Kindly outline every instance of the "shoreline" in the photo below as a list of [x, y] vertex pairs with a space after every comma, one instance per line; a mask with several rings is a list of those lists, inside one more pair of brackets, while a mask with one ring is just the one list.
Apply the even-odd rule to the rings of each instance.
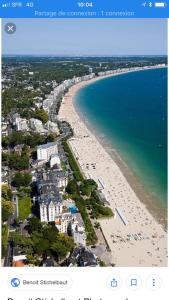
[[[112, 158], [117, 164], [121, 170], [125, 177], [128, 182], [141, 201], [144, 203], [149, 211], [155, 218], [163, 227], [166, 232], [167, 230], [167, 224], [168, 226], [167, 217], [167, 213], [166, 208], [161, 204], [160, 199], [147, 190], [146, 189], [140, 179], [134, 172], [121, 156], [119, 155], [118, 150], [114, 147], [112, 143], [108, 142], [108, 138], [102, 137], [101, 136], [97, 130], [92, 127], [92, 123], [86, 118], [83, 115], [82, 111], [79, 109], [75, 99], [76, 95], [75, 94], [74, 96], [73, 103], [75, 110], [79, 116], [83, 121], [88, 130], [92, 132], [96, 138], [103, 147], [109, 153]], [[114, 77], [115, 76], [121, 75], [121, 73], [113, 75]], [[97, 78], [99, 79], [97, 80], [106, 78], [108, 77], [107, 76], [103, 78]], [[149, 69], [157, 69], [153, 67]], [[95, 82], [94, 80], [91, 84]], [[142, 70], [138, 70], [138, 71], [142, 71]], [[109, 77], [113, 76], [111, 75], [110, 75]], [[88, 85], [86, 83], [86, 85], [84, 87]], [[147, 69], [144, 70], [145, 72]], [[129, 72], [124, 72], [127, 73]]]
[[75, 110], [79, 116], [83, 121], [88, 130], [91, 131], [98, 141], [102, 146], [108, 153], [112, 158], [118, 166], [122, 172], [124, 176], [138, 197], [142, 203], [146, 206], [149, 211], [154, 217], [163, 227], [166, 232], [167, 232], [167, 224], [168, 226], [167, 217], [167, 212], [164, 206], [162, 206], [161, 202], [158, 201], [160, 200], [148, 191], [145, 188], [142, 182], [125, 161], [119, 154], [118, 152], [108, 140], [107, 138], [103, 137], [101, 137], [97, 131], [97, 129], [92, 128], [91, 122], [86, 119], [85, 118], [80, 110], [77, 106], [74, 98], [73, 102]]
[[[121, 209], [128, 221], [129, 225], [124, 227], [121, 223], [117, 215], [111, 220], [98, 220], [105, 235], [112, 252], [112, 257], [113, 261], [118, 266], [167, 266], [167, 239], [166, 234], [161, 224], [165, 227], [166, 220], [162, 219], [163, 212], [159, 213], [159, 208], [152, 207], [152, 200], [143, 189], [143, 187], [130, 169], [121, 158], [114, 148], [110, 150], [98, 136], [86, 121], [75, 105], [75, 95], [80, 89], [99, 80], [110, 77], [130, 72], [143, 70], [143, 68], [131, 70], [91, 79], [91, 80], [79, 83], [71, 87], [69, 91], [63, 99], [59, 113], [59, 118], [68, 121], [74, 130], [74, 137], [68, 141], [76, 158], [78, 157], [78, 161], [86, 178], [92, 178], [98, 183], [99, 177], [101, 182], [106, 185], [102, 190], [114, 213], [117, 209], [117, 205]], [[124, 257], [131, 250], [132, 257], [127, 263]], [[130, 237], [130, 233], [137, 228], [136, 238]], [[155, 259], [149, 259], [153, 257], [160, 248], [161, 251]], [[157, 234], [158, 240], [157, 245], [153, 240]], [[140, 253], [140, 258], [133, 255], [137, 252]], [[140, 220], [140, 227], [137, 218], [138, 212]], [[92, 155], [91, 150], [95, 151], [96, 155]], [[91, 171], [87, 165], [92, 166]], [[156, 245], [158, 250], [152, 248]], [[127, 245], [121, 245], [122, 241]], [[145, 251], [145, 257], [141, 257]], [[138, 244], [143, 246], [138, 248]], [[146, 251], [147, 249], [151, 249], [151, 251]], [[154, 66], [152, 69], [158, 68]], [[141, 234], [140, 239], [138, 233]], [[88, 148], [85, 147], [88, 143]], [[110, 228], [114, 228], [112, 231]], [[146, 237], [149, 233], [149, 237]], [[142, 217], [140, 211], [143, 215]], [[150, 243], [146, 240], [148, 239]], [[149, 243], [149, 248], [147, 248]]]

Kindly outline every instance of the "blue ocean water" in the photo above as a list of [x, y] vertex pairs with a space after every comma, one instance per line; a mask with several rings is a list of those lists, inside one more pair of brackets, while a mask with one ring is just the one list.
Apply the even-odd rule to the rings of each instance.
[[76, 95], [75, 101], [77, 107], [95, 130], [102, 135], [108, 140], [131, 169], [144, 185], [145, 189], [157, 197], [159, 203], [166, 207], [167, 205], [167, 68], [149, 70], [129, 73], [107, 78], [97, 81], [81, 89]]

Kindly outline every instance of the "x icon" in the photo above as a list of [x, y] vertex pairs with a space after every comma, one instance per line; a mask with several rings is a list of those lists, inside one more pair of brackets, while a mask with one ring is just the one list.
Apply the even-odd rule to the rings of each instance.
[[5, 32], [9, 34], [13, 34], [16, 30], [16, 25], [13, 23], [7, 23], [5, 26]]

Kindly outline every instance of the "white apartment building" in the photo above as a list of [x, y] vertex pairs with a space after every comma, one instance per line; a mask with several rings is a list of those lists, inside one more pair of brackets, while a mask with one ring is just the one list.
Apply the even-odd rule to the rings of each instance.
[[61, 161], [58, 154], [52, 154], [50, 158], [50, 168], [51, 168], [56, 165], [58, 169], [61, 169]]
[[85, 247], [86, 245], [86, 236], [85, 232], [76, 231], [72, 233], [74, 234], [72, 235], [74, 239], [74, 241], [77, 245], [81, 245]]
[[60, 188], [65, 188], [67, 186], [68, 182], [68, 177], [65, 173], [65, 172], [61, 170], [62, 171], [57, 171], [57, 187]]
[[6, 130], [8, 126], [8, 122], [2, 121], [1, 124], [1, 128], [2, 130]]
[[47, 112], [49, 112], [50, 109], [53, 104], [53, 99], [45, 99], [43, 102], [43, 109]]
[[28, 131], [28, 123], [27, 119], [17, 118], [16, 125], [16, 130], [19, 131]]
[[72, 79], [69, 79], [64, 81], [54, 89], [54, 98], [56, 99], [60, 93], [62, 93], [65, 89], [70, 87], [74, 82]]
[[37, 96], [32, 99], [36, 101], [35, 104], [38, 109], [42, 108], [43, 97]]
[[53, 142], [49, 143], [42, 145], [37, 146], [37, 159], [40, 160], [49, 161], [50, 158], [52, 154], [58, 154], [58, 147], [57, 142]]
[[74, 79], [74, 84], [81, 82], [81, 78], [79, 77], [74, 77], [73, 81]]
[[62, 213], [62, 203], [57, 201], [48, 199], [48, 197], [46, 197], [46, 200], [42, 201], [40, 204], [40, 216], [41, 222], [54, 222], [56, 219], [58, 215]]
[[49, 121], [46, 123], [45, 122], [44, 128], [47, 129], [47, 130], [52, 132], [53, 133], [57, 134], [58, 135], [59, 134], [59, 130], [57, 124], [53, 122]]
[[39, 133], [45, 133], [46, 131], [43, 126], [42, 120], [41, 122], [40, 120], [33, 118], [32, 117], [29, 121], [29, 125], [32, 130]]
[[91, 73], [90, 75], [85, 75], [81, 77], [81, 81], [86, 81], [91, 79], [95, 77], [95, 73]]
[[7, 130], [2, 130], [2, 137], [4, 137], [8, 136], [8, 130], [6, 129]]
[[42, 202], [40, 205], [40, 218], [41, 222], [48, 222], [48, 212], [47, 205], [46, 204]]
[[62, 215], [58, 216], [55, 220], [55, 225], [59, 231], [59, 232], [63, 233], [67, 233], [68, 229], [71, 225], [72, 217], [71, 213], [63, 213]]
[[2, 121], [1, 126], [2, 136], [8, 136], [8, 123], [4, 121]]
[[73, 218], [71, 224], [71, 233], [74, 239], [75, 243], [81, 245], [86, 246], [86, 236], [85, 229], [84, 225], [83, 220], [80, 213], [76, 213]]
[[49, 222], [55, 221], [57, 215], [61, 214], [62, 212], [62, 205], [59, 201], [59, 203], [54, 203], [51, 201], [48, 206], [48, 216]]
[[76, 244], [79, 245], [86, 246], [86, 235], [84, 226], [82, 218], [80, 214], [80, 213], [73, 215], [70, 213], [64, 213], [55, 218], [55, 225], [59, 231], [59, 232], [63, 233], [67, 233], [69, 229], [70, 233], [71, 231], [72, 237], [73, 237]]
[[17, 123], [20, 119], [20, 115], [18, 113], [14, 113], [16, 114], [13, 114], [12, 119], [13, 126], [16, 126]]

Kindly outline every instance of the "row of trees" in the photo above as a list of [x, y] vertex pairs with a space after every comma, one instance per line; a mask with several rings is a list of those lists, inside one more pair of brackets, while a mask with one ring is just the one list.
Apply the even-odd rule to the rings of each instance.
[[[90, 217], [93, 219], [97, 219], [107, 217], [112, 217], [113, 215], [111, 208], [105, 206], [103, 202], [100, 199], [97, 194], [97, 184], [94, 180], [90, 179], [84, 180], [78, 185], [75, 179], [69, 181], [67, 186], [66, 188], [66, 192], [71, 195], [71, 196], [75, 201], [79, 211], [81, 214], [85, 225], [85, 229], [87, 234], [87, 240], [88, 244], [94, 244], [97, 242], [97, 238], [91, 222], [87, 212], [87, 209], [90, 213]], [[86, 196], [85, 200], [82, 196]]]
[[67, 142], [65, 141], [63, 141], [62, 144], [65, 152], [68, 158], [69, 163], [71, 168], [73, 172], [73, 175], [77, 182], [78, 181], [83, 181], [83, 177], [80, 170], [78, 165], [69, 147]]
[[92, 224], [89, 217], [86, 209], [86, 205], [85, 200], [81, 197], [75, 197], [74, 195], [73, 199], [74, 199], [79, 212], [80, 212], [81, 215], [85, 226], [85, 230], [87, 237], [87, 243], [88, 245], [92, 245], [96, 244], [98, 239]]
[[9, 186], [5, 184], [3, 186], [2, 184], [2, 189], [1, 193], [2, 197], [1, 196], [2, 210], [2, 218], [3, 222], [7, 221], [10, 216], [13, 212], [12, 196], [12, 192]]
[[87, 244], [95, 244], [97, 241], [97, 237], [89, 217], [87, 210], [91, 211], [90, 212], [91, 219], [96, 219], [104, 217], [112, 217], [113, 215], [112, 211], [109, 207], [105, 207], [103, 202], [101, 202], [97, 194], [97, 190], [98, 186], [94, 180], [90, 179], [84, 179], [81, 173], [77, 163], [66, 141], [63, 141], [63, 146], [68, 158], [75, 179], [69, 181], [66, 188], [66, 192], [71, 195], [71, 196], [75, 201], [79, 211], [83, 219], [87, 236]]
[[87, 212], [86, 207], [85, 200], [81, 197], [80, 192], [79, 186], [77, 184], [76, 180], [70, 180], [66, 188], [66, 192], [70, 194], [71, 194], [71, 199], [72, 197], [75, 201], [77, 207], [82, 217], [85, 227], [85, 229], [87, 237], [87, 244], [90, 245], [94, 245], [97, 241], [97, 237], [91, 222]]
[[53, 134], [49, 134], [46, 136], [38, 134], [40, 133], [36, 133], [30, 132], [32, 133], [28, 133], [13, 131], [12, 134], [7, 137], [3, 137], [2, 140], [2, 147], [5, 148], [11, 147], [12, 148], [18, 145], [24, 144], [33, 148], [40, 144], [44, 144], [49, 142], [53, 142], [55, 140], [56, 136]]
[[8, 219], [12, 214], [14, 210], [14, 208], [12, 202], [12, 192], [9, 186], [7, 185], [2, 185], [1, 194], [2, 215], [2, 257], [4, 257], [6, 253], [7, 249], [8, 241], [8, 225], [3, 222], [6, 222]]

